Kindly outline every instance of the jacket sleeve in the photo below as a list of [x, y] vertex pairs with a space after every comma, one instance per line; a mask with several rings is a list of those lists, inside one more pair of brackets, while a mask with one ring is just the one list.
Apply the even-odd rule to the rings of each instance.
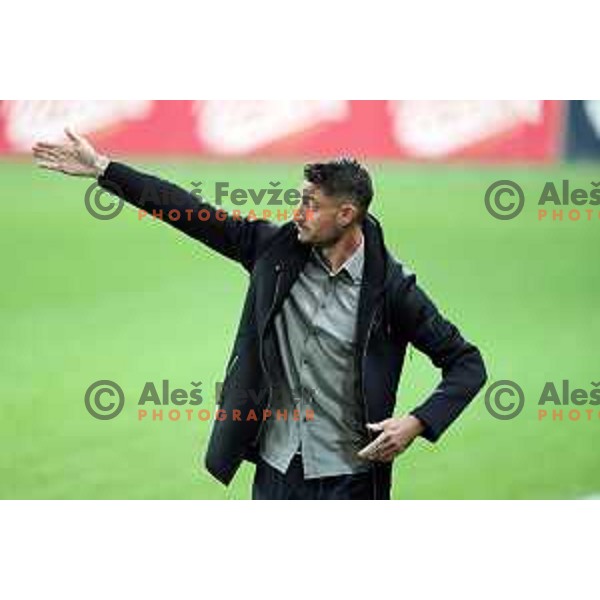
[[[234, 219], [222, 209], [218, 209], [199, 196], [188, 192], [178, 186], [156, 177], [141, 172], [119, 162], [111, 162], [103, 175], [99, 177], [98, 183], [104, 188], [130, 203], [144, 210], [150, 215], [162, 215], [163, 220], [192, 238], [197, 240], [230, 259], [240, 262], [247, 270], [251, 270], [257, 257], [267, 246], [279, 229], [275, 224], [262, 220]], [[177, 211], [171, 220], [168, 215], [170, 211]]]
[[442, 434], [461, 413], [486, 382], [487, 376], [483, 360], [478, 348], [464, 339], [455, 325], [444, 318], [430, 298], [417, 284], [415, 275], [411, 273], [403, 283], [402, 290], [397, 296], [397, 312], [405, 338], [420, 351], [427, 355], [433, 364], [441, 370], [441, 381], [425, 401], [409, 413], [418, 418], [426, 426], [422, 436], [432, 442], [437, 441]]

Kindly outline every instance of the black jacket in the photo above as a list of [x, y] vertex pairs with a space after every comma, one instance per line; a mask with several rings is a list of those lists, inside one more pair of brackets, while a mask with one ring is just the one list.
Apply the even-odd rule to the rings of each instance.
[[[99, 180], [101, 185], [149, 213], [162, 210], [167, 222], [220, 253], [242, 264], [249, 274], [249, 286], [236, 338], [227, 367], [221, 395], [221, 405], [229, 418], [214, 422], [205, 459], [207, 470], [224, 485], [230, 483], [243, 459], [255, 461], [262, 420], [245, 420], [251, 409], [257, 413], [267, 407], [272, 391], [278, 387], [282, 369], [274, 332], [273, 319], [302, 269], [310, 251], [309, 245], [298, 243], [295, 224], [289, 223], [280, 227], [263, 220], [236, 220], [223, 214], [197, 196], [167, 182], [113, 162]], [[358, 313], [356, 348], [356, 363], [359, 370], [359, 396], [363, 404], [365, 422], [377, 422], [392, 416], [407, 344], [411, 344], [427, 355], [442, 372], [442, 379], [430, 396], [412, 412], [425, 426], [423, 437], [434, 443], [459, 415], [487, 381], [484, 364], [479, 350], [463, 338], [456, 327], [442, 316], [426, 293], [417, 285], [415, 275], [410, 272], [387, 251], [379, 222], [370, 214], [364, 222], [365, 264]], [[389, 463], [374, 463], [372, 470], [374, 490], [377, 497], [388, 497], [391, 483], [391, 467]], [[167, 220], [167, 211], [177, 209], [182, 216], [179, 220]], [[233, 409], [241, 410], [241, 421], [235, 421], [229, 417]], [[203, 209], [202, 220], [196, 215]]]

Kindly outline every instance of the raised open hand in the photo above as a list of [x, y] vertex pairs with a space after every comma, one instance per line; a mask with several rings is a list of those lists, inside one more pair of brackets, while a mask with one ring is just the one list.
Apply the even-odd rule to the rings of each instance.
[[67, 140], [63, 143], [56, 143], [38, 142], [32, 147], [33, 155], [39, 167], [75, 176], [90, 177], [97, 177], [104, 172], [109, 162], [108, 158], [97, 153], [88, 140], [72, 131], [69, 127], [65, 129]]

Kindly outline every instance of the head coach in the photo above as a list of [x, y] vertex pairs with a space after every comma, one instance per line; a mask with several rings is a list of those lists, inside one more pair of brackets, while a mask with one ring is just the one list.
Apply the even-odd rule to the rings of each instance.
[[[250, 279], [239, 327], [218, 401], [222, 410], [242, 418], [214, 420], [205, 459], [207, 470], [225, 486], [230, 483], [243, 459], [257, 464], [251, 495], [256, 499], [390, 499], [392, 462], [419, 436], [435, 443], [485, 384], [486, 374], [480, 351], [462, 337], [457, 327], [444, 318], [410, 272], [387, 250], [380, 224], [368, 211], [374, 194], [368, 170], [354, 160], [345, 159], [306, 165], [298, 219], [280, 226], [266, 220], [236, 219], [181, 188], [98, 154], [87, 140], [68, 130], [65, 143], [39, 143], [32, 148], [39, 166], [72, 175], [96, 177], [100, 185], [146, 211], [204, 211], [208, 218], [171, 221], [172, 226], [243, 266]], [[441, 372], [441, 381], [424, 402], [403, 417], [393, 417], [397, 390], [408, 343], [424, 353]], [[245, 417], [257, 409], [288, 418], [250, 419]], [[143, 190], [154, 187], [156, 203]]]

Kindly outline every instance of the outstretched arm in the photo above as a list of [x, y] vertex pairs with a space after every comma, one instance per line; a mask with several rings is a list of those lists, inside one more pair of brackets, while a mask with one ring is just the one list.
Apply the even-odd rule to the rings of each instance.
[[95, 150], [88, 140], [67, 129], [67, 141], [61, 144], [39, 142], [33, 148], [33, 153], [40, 167], [74, 176], [97, 178], [101, 186], [150, 214], [154, 211], [164, 216], [175, 210], [179, 212], [179, 218], [175, 220], [164, 219], [170, 224], [187, 235], [204, 243], [221, 254], [242, 263], [247, 270], [251, 270], [257, 257], [269, 244], [279, 229], [275, 224], [262, 220], [234, 219], [201, 198], [188, 192], [176, 185], [136, 170], [123, 164], [112, 161]]

